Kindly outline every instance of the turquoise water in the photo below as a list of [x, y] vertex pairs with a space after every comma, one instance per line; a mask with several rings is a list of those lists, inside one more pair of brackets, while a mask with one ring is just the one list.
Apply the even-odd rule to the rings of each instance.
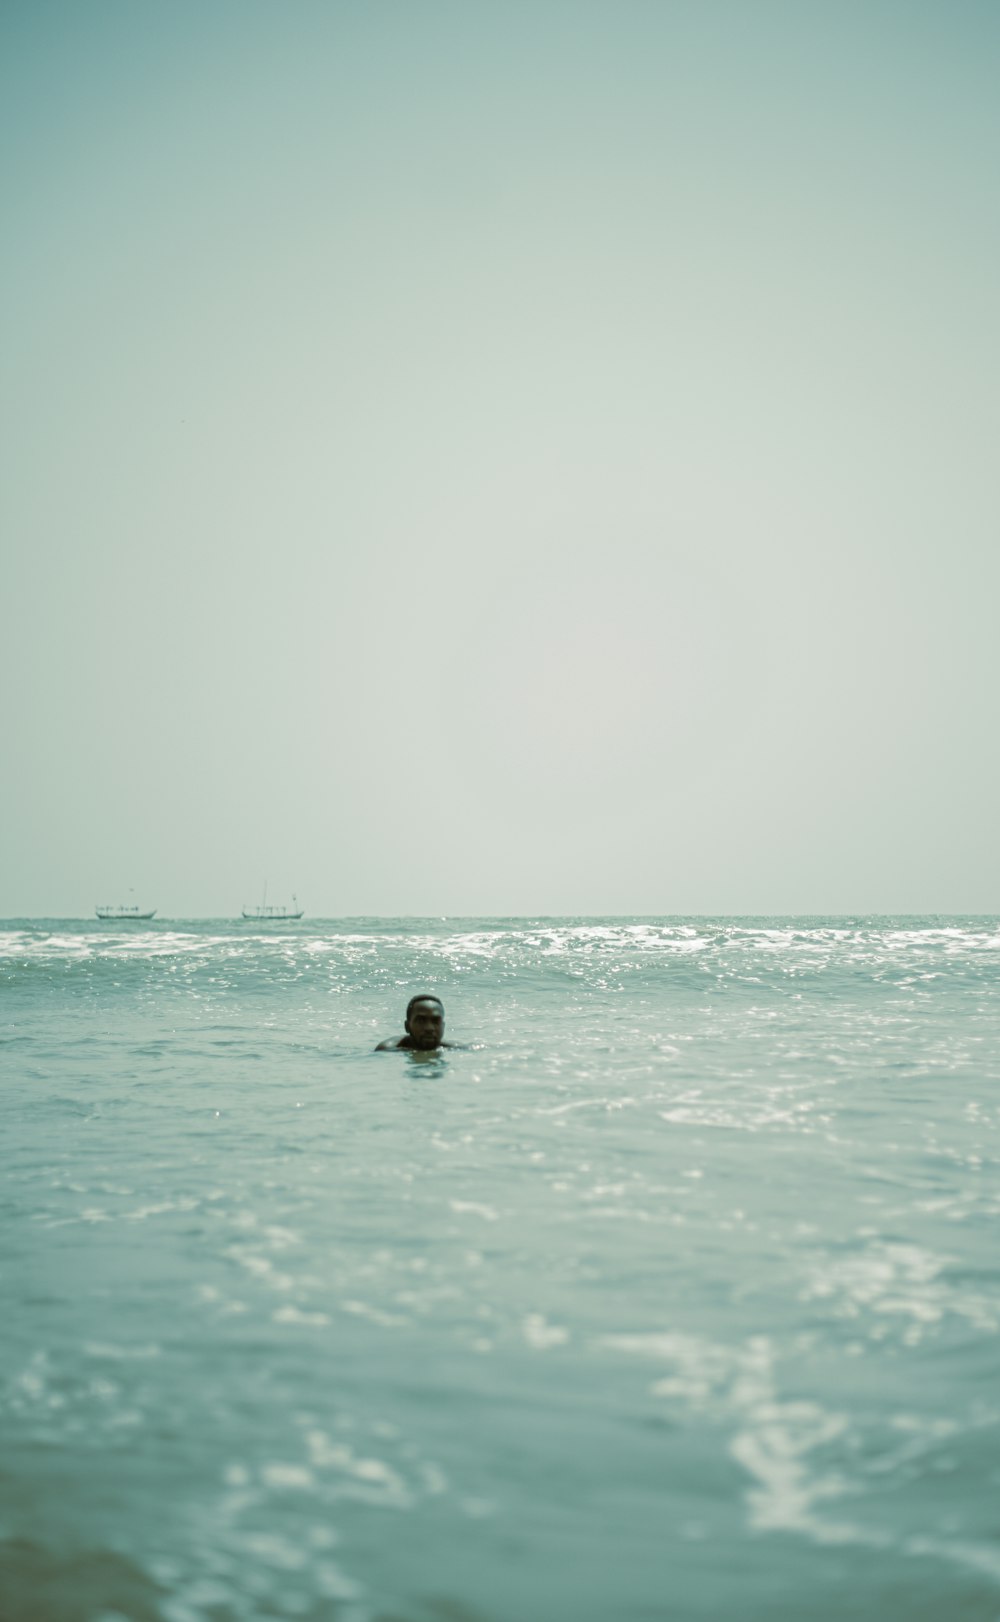
[[[0, 1366], [0, 1614], [6, 1622], [225, 1622], [289, 1617], [347, 1622], [649, 1622], [654, 1619], [1000, 1618], [1000, 1179], [1000, 920], [309, 920], [268, 930], [229, 921], [129, 925], [21, 921], [0, 926], [0, 1035], [4, 1144]], [[369, 1050], [400, 1029], [405, 999], [428, 988], [445, 998], [449, 1037], [474, 1046], [434, 1058]]]

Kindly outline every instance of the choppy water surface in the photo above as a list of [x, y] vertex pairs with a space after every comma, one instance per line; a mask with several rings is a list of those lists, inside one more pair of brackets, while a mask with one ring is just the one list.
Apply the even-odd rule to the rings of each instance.
[[[225, 1622], [289, 1617], [347, 1622], [601, 1622], [611, 1619], [1000, 1618], [1000, 1180], [1000, 923], [989, 919], [310, 922], [263, 931], [251, 924], [7, 924], [0, 930], [0, 1053], [4, 1128], [0, 1613], [6, 1622]], [[450, 1037], [476, 1046], [433, 1059], [369, 1050], [400, 1029], [404, 1000], [422, 988], [444, 996]]]

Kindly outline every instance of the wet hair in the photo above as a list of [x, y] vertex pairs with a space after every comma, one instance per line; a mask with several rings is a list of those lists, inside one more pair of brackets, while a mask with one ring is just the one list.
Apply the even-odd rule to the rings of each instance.
[[407, 1005], [406, 1012], [406, 1021], [408, 1024], [413, 1008], [418, 1004], [427, 1001], [435, 1003], [441, 1008], [442, 1016], [444, 1012], [443, 1004], [440, 998], [432, 994], [418, 994], [411, 998]]

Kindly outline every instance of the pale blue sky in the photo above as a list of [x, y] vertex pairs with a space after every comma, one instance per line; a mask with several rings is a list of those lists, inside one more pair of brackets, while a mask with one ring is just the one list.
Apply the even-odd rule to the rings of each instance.
[[999, 690], [1000, 8], [992, 4], [690, 3], [44, 4], [0, 12], [0, 148], [4, 152], [3, 827], [0, 915], [80, 913], [134, 894], [166, 914], [223, 914], [295, 890], [310, 913], [1000, 911]]

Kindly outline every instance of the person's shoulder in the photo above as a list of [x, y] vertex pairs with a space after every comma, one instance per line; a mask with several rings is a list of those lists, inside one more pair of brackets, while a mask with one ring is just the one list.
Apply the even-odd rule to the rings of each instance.
[[376, 1047], [374, 1051], [387, 1051], [399, 1049], [405, 1039], [398, 1037], [381, 1041]]

